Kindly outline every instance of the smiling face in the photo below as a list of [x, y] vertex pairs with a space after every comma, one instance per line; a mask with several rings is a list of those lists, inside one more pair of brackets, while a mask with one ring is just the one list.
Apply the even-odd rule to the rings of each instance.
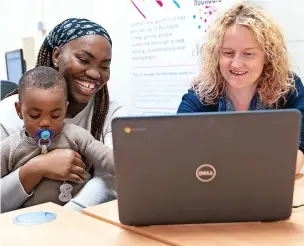
[[265, 55], [256, 39], [251, 31], [246, 26], [234, 24], [228, 27], [225, 33], [223, 40], [222, 46], [220, 50], [219, 59], [219, 65], [221, 73], [227, 83], [227, 87], [234, 88], [232, 89], [256, 88], [258, 80], [262, 74], [265, 62]]
[[101, 89], [104, 84], [108, 82], [110, 76], [111, 50], [111, 46], [107, 39], [99, 35], [86, 35], [71, 41], [59, 48], [55, 48], [53, 54], [53, 63], [58, 64], [59, 72], [63, 75], [67, 82], [68, 86], [69, 102], [88, 103], [91, 98]]

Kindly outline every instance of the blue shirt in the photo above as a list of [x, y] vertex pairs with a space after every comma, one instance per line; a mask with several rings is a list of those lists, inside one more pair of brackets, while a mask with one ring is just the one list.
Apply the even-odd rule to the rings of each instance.
[[[302, 116], [301, 133], [300, 139], [301, 139], [299, 148], [304, 154], [304, 87], [300, 78], [295, 76], [295, 84], [296, 90], [291, 90], [287, 96], [287, 100], [285, 104], [281, 103], [278, 109], [297, 109], [301, 112]], [[189, 89], [187, 93], [183, 95], [182, 100], [179, 106], [177, 113], [189, 113], [210, 112], [219, 112], [219, 103], [206, 105], [202, 103], [196, 94], [193, 89]]]

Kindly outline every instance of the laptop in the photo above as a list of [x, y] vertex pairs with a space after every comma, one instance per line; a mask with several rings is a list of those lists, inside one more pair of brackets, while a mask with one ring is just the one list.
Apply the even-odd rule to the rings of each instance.
[[301, 113], [297, 110], [270, 110], [266, 111], [226, 112], [138, 117], [125, 117], [115, 118], [112, 123], [114, 154], [116, 166], [116, 184], [118, 199], [119, 218], [121, 223], [128, 225], [141, 226], [154, 225], [235, 222], [274, 221], [287, 219], [291, 216], [295, 174], [296, 157], [300, 139]]

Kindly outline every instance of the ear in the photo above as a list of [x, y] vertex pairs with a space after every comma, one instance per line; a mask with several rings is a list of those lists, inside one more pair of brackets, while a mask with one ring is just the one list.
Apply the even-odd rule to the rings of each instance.
[[267, 55], [265, 53], [264, 60], [264, 65], [267, 65], [269, 62]]
[[55, 47], [53, 51], [52, 58], [53, 63], [55, 68], [57, 69], [59, 66], [59, 62], [61, 54], [60, 48], [59, 47]]
[[67, 114], [67, 113], [69, 102], [67, 100], [66, 105], [66, 106], [64, 110], [65, 110], [65, 114]]
[[15, 108], [18, 115], [21, 120], [23, 119], [21, 107], [21, 105], [19, 101], [18, 101], [16, 102], [15, 103]]

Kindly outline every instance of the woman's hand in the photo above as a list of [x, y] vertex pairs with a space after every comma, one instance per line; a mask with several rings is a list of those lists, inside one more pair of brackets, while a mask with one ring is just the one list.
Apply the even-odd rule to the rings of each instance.
[[41, 159], [40, 164], [41, 172], [43, 177], [56, 180], [63, 180], [70, 181], [78, 183], [82, 183], [84, 179], [85, 179], [87, 175], [85, 169], [85, 165], [83, 162], [79, 153], [69, 149], [57, 149], [43, 155], [40, 155]]
[[82, 183], [86, 176], [85, 166], [82, 161], [81, 157], [77, 152], [67, 149], [57, 149], [47, 153], [37, 156], [29, 161], [25, 165], [21, 167], [19, 174], [19, 178], [22, 185], [24, 189], [28, 194], [32, 192], [35, 187], [39, 184], [44, 177], [49, 179], [70, 181], [78, 183]]
[[297, 150], [297, 157], [296, 170], [295, 174], [297, 175], [301, 171], [304, 161], [304, 156], [301, 150]]

